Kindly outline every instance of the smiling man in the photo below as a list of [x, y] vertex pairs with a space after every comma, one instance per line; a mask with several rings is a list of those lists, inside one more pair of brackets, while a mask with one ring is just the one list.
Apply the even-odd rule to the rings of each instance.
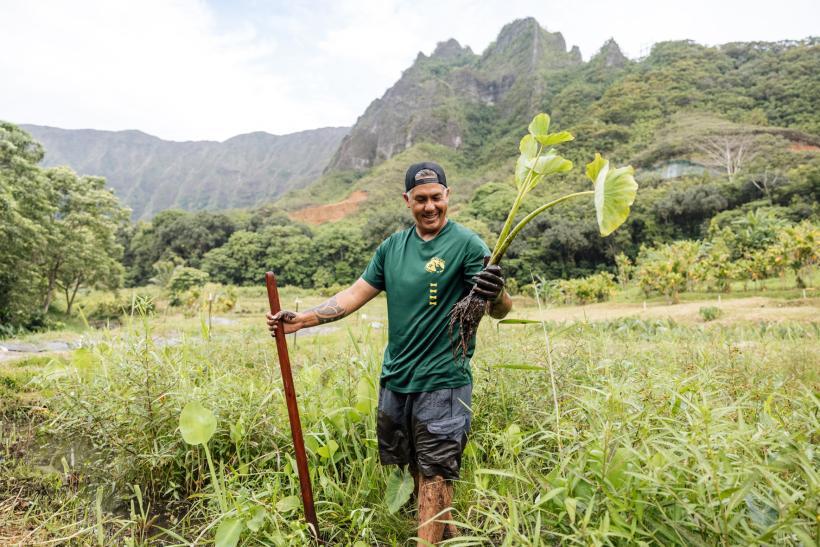
[[485, 244], [474, 232], [446, 218], [450, 192], [443, 169], [437, 163], [425, 162], [410, 166], [406, 173], [404, 199], [414, 218], [414, 226], [394, 234], [381, 243], [363, 274], [354, 284], [315, 308], [299, 313], [284, 311], [267, 316], [268, 326], [274, 336], [281, 318], [285, 334], [304, 328], [337, 320], [355, 311], [383, 290], [387, 295], [389, 329], [380, 382], [377, 429], [381, 464], [408, 465], [416, 479], [420, 544], [432, 544], [457, 534], [455, 527], [442, 521], [449, 521], [453, 492], [452, 481], [459, 478], [461, 459], [470, 427], [472, 380], [469, 359], [473, 353], [475, 341], [470, 341], [466, 362], [455, 358], [448, 331], [449, 313], [455, 303], [475, 286], [476, 292], [487, 300], [487, 312], [494, 318], [503, 318], [512, 307], [509, 295], [503, 290], [504, 282], [499, 266], [484, 267], [484, 258], [491, 253]]

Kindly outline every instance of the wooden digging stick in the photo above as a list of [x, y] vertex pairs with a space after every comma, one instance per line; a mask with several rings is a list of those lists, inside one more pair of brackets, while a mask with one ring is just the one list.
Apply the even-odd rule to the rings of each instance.
[[[313, 496], [300, 420], [288, 352], [284, 327], [280, 319], [275, 338], [283, 382], [288, 413], [297, 464], [297, 468], [306, 520], [310, 524], [314, 538], [319, 540], [319, 528], [314, 506]], [[267, 272], [265, 276], [271, 314], [275, 314], [281, 310], [275, 276], [273, 272]]]

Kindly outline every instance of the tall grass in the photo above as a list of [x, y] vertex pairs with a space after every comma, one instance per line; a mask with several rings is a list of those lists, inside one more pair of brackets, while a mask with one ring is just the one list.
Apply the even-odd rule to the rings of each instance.
[[[549, 325], [559, 413], [557, 424], [541, 326], [483, 325], [474, 365], [473, 429], [455, 499], [455, 517], [464, 535], [447, 544], [541, 545], [546, 544], [645, 545], [815, 544], [818, 540], [820, 442], [817, 353], [820, 330], [816, 324], [753, 324], [701, 327], [635, 319], [589, 324]], [[55, 364], [38, 377], [48, 418], [41, 430], [53, 438], [84, 439], [93, 447], [95, 464], [79, 473], [77, 490], [105, 510], [75, 526], [46, 533], [54, 539], [77, 533], [77, 541], [113, 543], [162, 541], [181, 544], [209, 542], [222, 518], [240, 518], [255, 525], [241, 536], [247, 544], [291, 545], [307, 541], [309, 534], [301, 519], [298, 487], [275, 349], [262, 327], [220, 331], [211, 336], [187, 336], [172, 346], [152, 337], [150, 320], [136, 321], [123, 333], [75, 353], [69, 365]], [[335, 332], [301, 338], [293, 359], [320, 525], [330, 544], [402, 545], [415, 534], [413, 508], [390, 515], [383, 498], [389, 470], [378, 465], [374, 418], [383, 333], [352, 320]], [[177, 429], [180, 409], [194, 399], [216, 413], [219, 427], [209, 446], [229, 505], [227, 513], [220, 506], [201, 451], [185, 444]], [[66, 512], [64, 523], [78, 513]]]

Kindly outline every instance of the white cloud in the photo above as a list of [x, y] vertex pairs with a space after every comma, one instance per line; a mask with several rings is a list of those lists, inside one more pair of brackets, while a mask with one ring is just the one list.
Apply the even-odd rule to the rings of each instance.
[[775, 9], [765, 2], [689, 0], [685, 3], [643, 0], [616, 3], [594, 0], [567, 3], [554, 0], [332, 0], [267, 4], [249, 0], [214, 4], [199, 0], [72, 0], [4, 0], [0, 5], [0, 118], [16, 122], [105, 129], [135, 128], [170, 139], [224, 139], [239, 133], [260, 130], [283, 133], [323, 126], [352, 124], [374, 98], [381, 96], [422, 51], [429, 54], [437, 42], [453, 37], [480, 54], [508, 21], [532, 15], [549, 31], [562, 31], [568, 46], [579, 45], [586, 59], [608, 38], [613, 36], [629, 56], [638, 56], [655, 41], [690, 38], [707, 45], [739, 40], [774, 40], [820, 34], [820, 5], [810, 0], [781, 0]]
[[218, 32], [214, 17], [203, 3], [192, 0], [169, 2], [151, 0], [138, 3], [102, 0], [98, 2], [16, 2], [4, 5], [0, 23], [0, 50], [15, 53], [0, 57], [0, 71], [7, 83], [0, 87], [0, 115], [16, 122], [40, 123], [66, 127], [137, 128], [169, 138], [225, 138], [240, 132], [268, 128], [287, 133], [322, 122], [308, 105], [291, 100], [296, 93], [288, 76], [268, 69], [261, 62], [288, 53], [269, 38], [262, 40], [250, 26], [237, 33]]

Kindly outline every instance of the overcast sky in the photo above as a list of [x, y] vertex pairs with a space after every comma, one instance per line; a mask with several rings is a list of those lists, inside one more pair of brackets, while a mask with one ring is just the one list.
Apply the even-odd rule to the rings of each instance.
[[352, 125], [372, 100], [383, 95], [421, 51], [430, 55], [436, 43], [453, 37], [480, 54], [505, 24], [519, 17], [533, 16], [549, 31], [558, 31], [588, 59], [608, 37], [614, 37], [629, 58], [644, 55], [655, 41], [689, 39], [711, 45], [734, 41], [797, 39], [820, 35], [820, 2], [816, 0], [701, 0], [671, 1], [539, 0], [338, 0], [307, 2], [279, 0], [0, 0], [0, 119], [68, 128], [138, 129], [169, 140], [220, 140], [256, 130], [279, 134], [326, 126]]

